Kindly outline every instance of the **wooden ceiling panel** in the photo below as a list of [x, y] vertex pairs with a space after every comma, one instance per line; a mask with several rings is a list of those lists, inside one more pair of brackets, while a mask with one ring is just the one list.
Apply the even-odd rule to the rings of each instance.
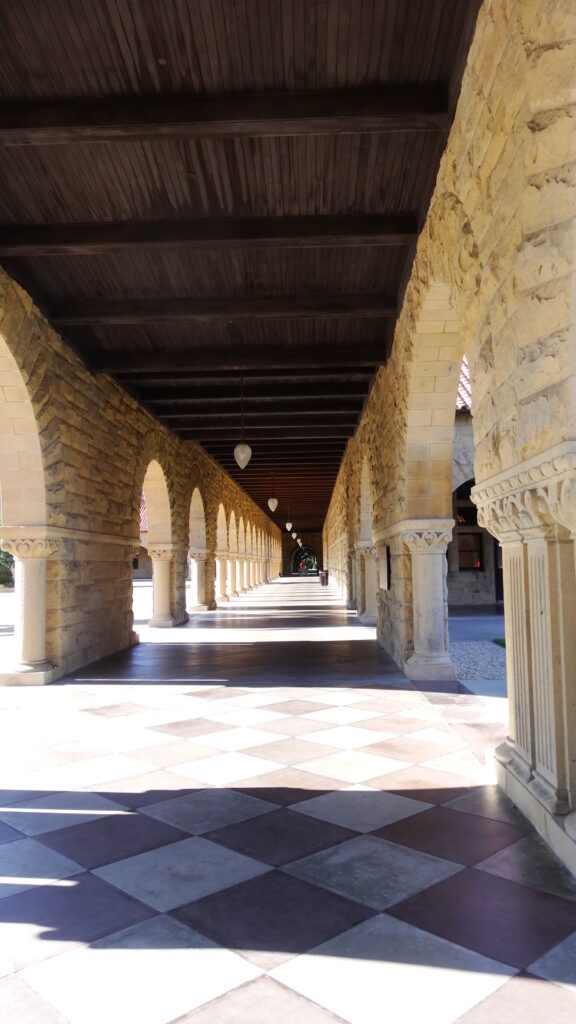
[[25, 100], [92, 99], [104, 96], [216, 94], [349, 88], [408, 82], [447, 82], [459, 55], [461, 29], [469, 27], [478, 7], [476, 0], [292, 0], [280, 3], [276, 0], [175, 0], [159, 4], [157, 0], [55, 0], [43, 5], [34, 0], [1, 0], [0, 15], [5, 37], [11, 41], [4, 51], [0, 98], [3, 103]]
[[[321, 530], [344, 448], [353, 434], [375, 373], [390, 355], [396, 317], [444, 147], [480, 0], [201, 0], [52, 0], [0, 0], [3, 52], [0, 82], [0, 259], [94, 372], [107, 372], [183, 440], [202, 444], [266, 511], [271, 486], [280, 500], [275, 519], [282, 527], [288, 507], [299, 530]], [[241, 434], [241, 417], [254, 456], [244, 472], [235, 465], [232, 451]]]

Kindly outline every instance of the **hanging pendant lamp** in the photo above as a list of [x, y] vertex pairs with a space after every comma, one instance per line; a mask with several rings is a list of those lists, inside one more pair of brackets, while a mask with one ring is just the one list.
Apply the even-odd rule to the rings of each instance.
[[270, 510], [273, 512], [275, 511], [278, 505], [278, 500], [276, 497], [272, 497], [270, 498], [269, 498], [267, 503]]
[[248, 444], [244, 442], [244, 405], [243, 382], [243, 375], [241, 381], [241, 442], [236, 445], [234, 449], [234, 457], [241, 471], [246, 467], [250, 460], [252, 455], [252, 450]]
[[295, 539], [297, 538], [297, 532], [292, 532], [292, 538]]
[[287, 523], [286, 521], [286, 528], [289, 533], [292, 529], [292, 522], [288, 521]]

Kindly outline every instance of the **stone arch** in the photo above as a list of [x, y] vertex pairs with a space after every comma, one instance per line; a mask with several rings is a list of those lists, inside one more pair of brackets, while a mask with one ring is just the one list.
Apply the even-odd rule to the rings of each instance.
[[206, 603], [206, 560], [207, 554], [206, 531], [206, 521], [204, 503], [199, 487], [194, 487], [190, 503], [189, 521], [189, 610], [195, 610], [204, 608]]
[[18, 365], [4, 338], [0, 333], [0, 483], [1, 493], [0, 522], [4, 529], [33, 526], [42, 527], [47, 523], [47, 508], [45, 478], [39, 431], [32, 401]]
[[372, 482], [368, 457], [365, 456], [362, 463], [360, 482], [359, 539], [361, 543], [373, 544], [373, 514], [374, 506]]
[[238, 553], [238, 533], [236, 521], [236, 516], [234, 511], [230, 512], [229, 529], [229, 554], [234, 555]]
[[156, 459], [152, 459], [147, 466], [142, 485], [146, 506], [146, 512], [148, 528], [148, 547], [155, 545], [169, 545], [172, 541], [172, 524], [170, 502], [166, 477], [161, 465]]
[[223, 556], [227, 554], [228, 550], [228, 533], [226, 512], [224, 506], [220, 503], [218, 507], [216, 529], [216, 551]]
[[46, 682], [57, 676], [46, 664], [47, 643], [46, 636], [47, 557], [56, 553], [58, 541], [47, 537], [46, 528], [48, 517], [47, 494], [40, 436], [33, 403], [21, 371], [6, 339], [0, 334], [0, 533], [3, 549], [14, 557], [15, 612], [13, 657], [20, 670], [13, 675], [8, 666], [3, 666], [0, 677], [17, 681], [25, 674], [27, 682]]
[[190, 504], [189, 521], [189, 546], [191, 551], [200, 552], [206, 552], [206, 522], [204, 502], [199, 487], [194, 487]]

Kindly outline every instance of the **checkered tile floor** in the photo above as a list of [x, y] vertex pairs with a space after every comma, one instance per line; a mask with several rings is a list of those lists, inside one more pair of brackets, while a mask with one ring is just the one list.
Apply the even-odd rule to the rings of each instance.
[[[265, 684], [267, 656], [270, 677], [278, 677], [278, 646], [257, 650], [258, 682], [246, 683], [251, 648], [219, 650], [218, 629], [251, 629], [245, 618], [251, 608], [259, 629], [270, 611], [261, 602], [284, 592], [268, 588], [213, 616], [214, 643], [191, 653], [197, 621], [163, 645], [147, 644], [51, 688], [2, 690], [3, 758], [0, 830], [0, 1019], [5, 1024], [169, 1024], [284, 1024], [412, 1024], [573, 1023], [576, 1019], [576, 885], [492, 782], [489, 763], [468, 736], [503, 734], [502, 703], [460, 693], [419, 692], [389, 663], [384, 685], [375, 684], [371, 667], [349, 668], [372, 639], [348, 640], [347, 683], [327, 681], [328, 666], [342, 663], [343, 641], [316, 640], [314, 658], [325, 661], [317, 679], [309, 659], [310, 642], [299, 639], [306, 608], [301, 609], [283, 665], [301, 665], [291, 683]], [[356, 621], [341, 609], [311, 605], [313, 627], [354, 630]], [[221, 673], [226, 658], [226, 682], [199, 682], [199, 670]]]

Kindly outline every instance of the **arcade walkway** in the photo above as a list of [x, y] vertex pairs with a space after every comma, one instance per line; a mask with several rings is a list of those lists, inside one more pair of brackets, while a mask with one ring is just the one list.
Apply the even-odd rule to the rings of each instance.
[[374, 631], [359, 624], [317, 580], [279, 581], [175, 630], [141, 630], [141, 646], [45, 688], [2, 689], [2, 787], [0, 815], [0, 1018], [4, 1024], [170, 1024], [338, 1024], [462, 1024], [573, 1023], [576, 1018], [576, 885], [492, 782], [489, 752], [505, 733], [505, 699], [471, 694], [458, 683], [448, 692], [417, 690], [374, 644]]

